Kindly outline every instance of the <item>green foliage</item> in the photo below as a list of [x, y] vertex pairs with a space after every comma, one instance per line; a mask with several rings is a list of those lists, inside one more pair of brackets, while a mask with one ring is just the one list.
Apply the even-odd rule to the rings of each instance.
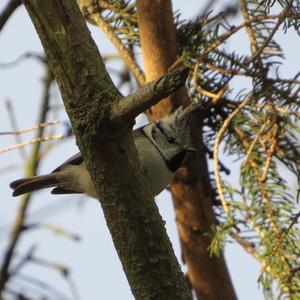
[[[282, 31], [280, 23], [286, 32], [298, 30], [299, 22], [295, 12], [299, 13], [299, 3], [287, 10], [287, 4], [281, 3], [283, 8], [277, 18], [270, 19], [268, 12], [270, 4], [260, 5], [255, 2], [247, 1], [248, 20], [243, 21], [250, 23], [251, 28], [247, 28], [249, 48], [253, 51], [250, 55], [228, 51], [224, 46], [225, 40], [232, 35], [237, 27], [224, 20], [224, 14], [204, 17], [178, 25], [180, 51], [187, 56], [185, 62], [194, 72], [189, 83], [190, 95], [194, 101], [202, 101], [204, 108], [208, 107], [213, 99], [202, 91], [205, 90], [217, 94], [226, 84], [230, 87], [224, 97], [215, 105], [210, 108], [208, 116], [205, 120], [204, 140], [210, 151], [214, 148], [216, 134], [223, 125], [224, 120], [246, 99], [251, 99], [245, 109], [237, 115], [227, 128], [222, 147], [227, 156], [238, 160], [233, 167], [240, 167], [240, 182], [238, 187], [223, 181], [222, 185], [226, 200], [230, 208], [230, 216], [221, 211], [218, 228], [212, 228], [213, 237], [210, 251], [216, 254], [220, 253], [229, 234], [262, 264], [260, 280], [265, 290], [265, 298], [300, 299], [300, 277], [299, 273], [300, 257], [299, 232], [296, 197], [290, 192], [290, 184], [299, 178], [299, 83], [297, 73], [293, 78], [285, 79], [280, 76], [281, 68], [285, 61], [282, 46], [274, 38], [276, 31]], [[244, 86], [231, 83], [241, 76], [249, 79]], [[257, 18], [261, 21], [251, 23], [249, 20]], [[281, 172], [283, 168], [290, 171]], [[233, 220], [234, 225], [229, 226]], [[212, 19], [214, 24], [208, 20]]]
[[95, 9], [110, 26], [114, 33], [120, 40], [124, 40], [127, 46], [139, 44], [139, 40], [137, 28], [137, 21], [135, 3], [129, 0], [104, 0], [96, 1]]
[[[179, 57], [191, 70], [187, 86], [192, 100], [203, 104], [203, 139], [209, 155], [214, 148], [220, 146], [224, 153], [222, 159], [231, 165], [229, 169], [239, 169], [240, 180], [237, 184], [231, 176], [221, 178], [223, 193], [229, 209], [227, 213], [219, 204], [215, 207], [219, 223], [209, 234], [213, 239], [209, 251], [219, 255], [230, 235], [261, 264], [261, 273], [258, 277], [264, 288], [266, 299], [300, 299], [300, 229], [298, 223], [299, 217], [297, 203], [299, 195], [293, 189], [293, 184], [299, 186], [299, 127], [300, 66], [298, 73], [286, 79], [282, 76], [286, 62], [284, 45], [280, 43], [279, 34], [299, 33], [300, 1], [250, 1], [240, 0], [240, 9], [224, 7], [219, 13], [210, 12], [202, 14], [193, 20], [184, 21], [177, 12], [174, 17], [177, 33]], [[139, 47], [138, 34], [134, 5], [132, 1], [102, 1], [112, 3], [119, 9], [106, 12], [106, 20], [115, 29], [125, 46], [133, 45]], [[242, 43], [247, 44], [247, 49], [232, 51], [226, 44], [228, 40], [232, 41], [243, 30]], [[226, 125], [225, 120], [247, 99], [249, 100], [242, 110]], [[220, 145], [215, 144], [217, 134], [224, 125], [226, 130]], [[212, 182], [219, 179], [211, 176]], [[217, 197], [216, 204], [222, 201]]]

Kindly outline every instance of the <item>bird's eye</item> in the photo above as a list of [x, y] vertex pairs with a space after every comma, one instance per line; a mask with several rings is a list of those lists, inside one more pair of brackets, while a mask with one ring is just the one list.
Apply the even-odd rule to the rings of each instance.
[[155, 136], [157, 132], [156, 133], [156, 128], [153, 128], [151, 132], [152, 136]]
[[170, 137], [167, 139], [168, 143], [173, 144], [175, 143], [175, 138], [171, 137]]

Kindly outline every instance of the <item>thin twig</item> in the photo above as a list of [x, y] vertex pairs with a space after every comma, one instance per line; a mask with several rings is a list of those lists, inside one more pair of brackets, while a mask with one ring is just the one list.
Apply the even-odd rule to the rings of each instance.
[[[8, 115], [11, 125], [12, 130], [16, 132], [18, 127], [17, 120], [13, 107], [13, 106], [10, 100], [6, 100], [5, 102], [8, 114]], [[25, 160], [26, 156], [26, 153], [24, 148], [22, 147], [18, 149], [22, 159]], [[21, 144], [22, 142], [22, 140], [20, 136], [19, 135], [15, 135], [15, 138], [16, 144]], [[1, 136], [1, 131], [0, 134]]]
[[298, 212], [294, 217], [292, 221], [287, 228], [283, 231], [279, 237], [277, 242], [272, 251], [269, 257], [273, 257], [275, 255], [279, 248], [282, 242], [287, 235], [288, 233], [295, 224], [297, 223], [300, 216], [300, 212]]
[[260, 136], [265, 130], [268, 124], [268, 121], [264, 123], [257, 134], [256, 135], [249, 147], [246, 154], [245, 159], [242, 165], [243, 166], [247, 164], [249, 160], [249, 159], [254, 147], [258, 140]]
[[54, 120], [47, 122], [38, 124], [31, 127], [19, 130], [10, 131], [4, 132], [0, 132], [0, 136], [3, 135], [16, 135], [16, 136], [32, 131], [46, 127], [51, 125], [55, 125], [61, 122], [58, 120]]
[[42, 298], [40, 299], [59, 299], [70, 300], [70, 298], [61, 291], [56, 288], [56, 287], [51, 285], [47, 282], [40, 280], [40, 279], [29, 276], [22, 273], [21, 274], [20, 272], [16, 278], [21, 281], [31, 284], [33, 286], [37, 287], [43, 291], [45, 294], [45, 292], [50, 293], [50, 296]]
[[217, 190], [223, 207], [229, 219], [231, 218], [231, 213], [227, 204], [222, 186], [222, 185], [219, 172], [219, 160], [218, 156], [219, 146], [221, 142], [223, 136], [226, 130], [230, 123], [233, 119], [243, 108], [250, 100], [250, 98], [247, 98], [231, 113], [223, 123], [222, 127], [221, 128], [217, 134], [215, 141], [214, 150], [214, 175], [216, 183]]
[[240, 0], [240, 9], [243, 17], [245, 21], [246, 26], [246, 31], [249, 37], [249, 38], [251, 45], [251, 49], [252, 53], [254, 53], [256, 52], [258, 48], [256, 38], [255, 33], [251, 25], [250, 20], [249, 11], [247, 6], [247, 2], [244, 0]]
[[[255, 161], [250, 157], [248, 159], [259, 187], [260, 193], [261, 193], [262, 199], [267, 209], [271, 223], [273, 231], [278, 234], [279, 230], [275, 220], [272, 208], [269, 197], [268, 198], [268, 193], [265, 187], [264, 182], [261, 181], [261, 177], [259, 173], [259, 169]], [[234, 126], [233, 129], [238, 136], [241, 142], [241, 143], [245, 150], [247, 152], [250, 146], [250, 144], [246, 137], [244, 133], [241, 129]]]
[[10, 0], [6, 6], [3, 10], [0, 15], [0, 31], [1, 31], [8, 20], [13, 13], [22, 3], [22, 1], [20, 0]]
[[37, 248], [36, 245], [32, 245], [27, 252], [21, 259], [14, 267], [10, 274], [10, 276], [16, 276], [27, 262], [31, 259], [29, 258], [32, 257]]
[[278, 19], [279, 15], [271, 15], [267, 16], [261, 16], [255, 17], [246, 21], [239, 25], [234, 27], [220, 36], [214, 43], [207, 48], [203, 54], [200, 55], [204, 56], [207, 55], [209, 53], [214, 50], [219, 46], [222, 44], [234, 34], [243, 28], [246, 27], [246, 28], [253, 23], [257, 23], [266, 20]]
[[33, 256], [29, 257], [30, 261], [31, 262], [47, 268], [50, 268], [60, 273], [64, 278], [68, 284], [73, 297], [73, 299], [77, 300], [80, 298], [79, 295], [78, 290], [75, 284], [70, 275], [70, 269], [62, 264], [51, 261], [41, 258], [31, 255]]
[[142, 71], [134, 59], [131, 53], [117, 36], [115, 32], [105, 20], [101, 16], [94, 8], [92, 4], [94, 2], [89, 0], [87, 5], [87, 1], [80, 1], [80, 8], [84, 15], [92, 20], [97, 26], [101, 28], [106, 35], [119, 52], [120, 56], [126, 63], [128, 67], [131, 71], [137, 82], [142, 87], [145, 83], [145, 77]]
[[64, 136], [62, 135], [51, 135], [53, 136], [48, 136], [35, 138], [25, 142], [15, 145], [0, 149], [0, 154], [13, 150], [17, 149], [21, 147], [24, 147], [28, 145], [42, 142], [52, 140], [56, 140], [63, 139]]
[[24, 225], [24, 230], [40, 228], [41, 229], [46, 229], [54, 233], [55, 234], [61, 235], [71, 239], [72, 240], [77, 242], [81, 239], [79, 235], [71, 232], [60, 226], [44, 222], [41, 222], [37, 223], [32, 223]]
[[277, 144], [278, 130], [279, 132], [278, 125], [274, 123], [274, 127], [272, 135], [271, 145], [269, 151], [267, 151], [267, 155], [265, 167], [261, 175], [261, 179], [260, 177], [261, 182], [264, 182], [266, 179], [271, 162], [272, 161], [273, 155], [276, 149]]
[[22, 55], [13, 61], [10, 62], [0, 63], [0, 68], [7, 68], [12, 67], [16, 65], [24, 60], [28, 58], [33, 58], [37, 59], [43, 63], [46, 63], [45, 57], [38, 53], [29, 52], [22, 54]]
[[[27, 210], [31, 197], [29, 192], [22, 197], [14, 223], [10, 239], [8, 243], [7, 249], [4, 255], [3, 262], [1, 267], [0, 288], [0, 299], [5, 288], [6, 284], [10, 278], [10, 274], [9, 270], [15, 249], [21, 235], [23, 231], [23, 227], [26, 217]], [[44, 88], [42, 99], [42, 106], [40, 112], [40, 117], [38, 123], [45, 123], [48, 111], [49, 111], [50, 90], [51, 84], [54, 78], [50, 70], [48, 65], [46, 65], [46, 71], [44, 83], [45, 83]], [[26, 172], [26, 176], [33, 176], [36, 174], [36, 170], [39, 164], [39, 160], [37, 159], [39, 154], [44, 129], [43, 127], [38, 129], [37, 138], [32, 150], [31, 155], [28, 161]]]
[[228, 89], [228, 85], [223, 86], [218, 92], [214, 93], [211, 92], [204, 89], [198, 85], [194, 84], [194, 86], [198, 93], [208, 97], [211, 98], [212, 105], [216, 105], [224, 96]]
[[[254, 49], [251, 59], [244, 63], [248, 64], [255, 60], [263, 51], [267, 46], [277, 31], [280, 25], [284, 22], [286, 15], [288, 12], [293, 2], [293, 0], [291, 0], [288, 4], [280, 14], [278, 18], [278, 20], [275, 26], [269, 36], [261, 47], [257, 48], [257, 45]], [[244, 0], [240, 1], [243, 2], [244, 2]], [[253, 30], [252, 27], [251, 29]], [[250, 34], [250, 31], [249, 32]]]

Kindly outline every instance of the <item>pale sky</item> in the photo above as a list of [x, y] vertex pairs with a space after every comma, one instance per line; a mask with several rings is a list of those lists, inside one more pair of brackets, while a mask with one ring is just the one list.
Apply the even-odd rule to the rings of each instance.
[[[35, 193], [30, 207], [28, 221], [35, 222], [40, 220], [52, 224], [56, 224], [70, 231], [80, 235], [82, 239], [80, 243], [75, 242], [43, 229], [33, 230], [23, 236], [17, 250], [24, 254], [33, 245], [37, 245], [36, 256], [51, 261], [63, 264], [71, 268], [72, 279], [75, 283], [81, 299], [122, 299], [126, 300], [133, 299], [132, 295], [110, 237], [100, 206], [96, 200], [72, 195], [68, 196], [55, 196], [50, 194], [48, 190]], [[28, 59], [12, 68], [0, 68], [0, 131], [6, 131], [11, 129], [5, 106], [5, 100], [10, 99], [13, 103], [19, 128], [25, 128], [36, 124], [38, 107], [41, 95], [41, 81], [43, 74], [43, 67], [33, 59]], [[42, 47], [24, 8], [19, 8], [0, 33], [0, 63], [13, 61], [26, 51], [42, 53]], [[0, 203], [0, 251], [2, 256], [7, 240], [7, 230], [11, 224], [19, 202], [18, 198], [12, 198], [9, 183], [13, 180], [22, 177], [22, 162], [18, 150], [0, 154], [0, 188], [2, 192]], [[229, 244], [226, 249], [225, 254], [238, 297], [243, 300], [263, 299], [262, 288], [258, 288], [259, 265], [237, 245]], [[176, 253], [180, 261], [180, 252], [171, 199], [168, 192], [163, 192], [156, 200], [163, 218], [166, 222], [166, 227]], [[33, 277], [44, 280], [71, 298], [69, 287], [64, 279], [56, 272], [48, 268], [32, 264], [24, 267], [22, 274], [29, 274]], [[62, 141], [51, 151], [38, 171], [41, 173], [48, 172], [77, 151], [74, 140]], [[176, 0], [173, 8], [180, 10], [183, 17], [189, 18], [195, 15], [200, 9], [198, 1], [184, 1]], [[90, 28], [102, 54], [111, 53], [112, 47], [96, 27]], [[5, 136], [0, 136], [0, 148], [15, 144], [15, 137]], [[61, 210], [50, 215], [47, 207], [54, 203], [61, 203]], [[227, 46], [231, 48], [243, 49], [247, 45], [241, 40], [237, 40]], [[10, 287], [19, 286], [25, 286], [21, 280], [14, 280]], [[296, 57], [296, 47], [287, 50], [289, 56]], [[20, 166], [12, 171], [3, 171], [4, 166]], [[296, 66], [287, 66], [286, 73], [294, 72]], [[64, 127], [57, 124], [57, 133], [64, 133]], [[58, 98], [58, 89], [52, 89], [53, 98]], [[0, 12], [8, 1], [2, 0], [0, 4]], [[66, 120], [65, 114], [59, 114], [60, 120]], [[25, 141], [33, 136], [29, 134], [23, 137]], [[33, 213], [44, 208], [44, 213], [37, 214]], [[289, 44], [290, 39], [283, 36]], [[25, 149], [29, 153], [30, 147]], [[233, 172], [236, 177], [238, 172]], [[57, 295], [54, 299], [60, 299]]]

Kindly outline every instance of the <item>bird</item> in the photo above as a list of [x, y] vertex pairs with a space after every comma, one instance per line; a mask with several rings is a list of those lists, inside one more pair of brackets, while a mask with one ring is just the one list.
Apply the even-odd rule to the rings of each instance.
[[[171, 114], [160, 119], [133, 130], [133, 137], [141, 165], [149, 185], [153, 197], [157, 195], [168, 186], [175, 172], [181, 165], [188, 152], [196, 152], [195, 148], [191, 147], [190, 126], [190, 122], [192, 114], [199, 109], [200, 105], [191, 104], [185, 108], [181, 106]], [[10, 183], [10, 186], [13, 190], [12, 196], [17, 196], [37, 190], [52, 187], [51, 194], [64, 194], [83, 193], [97, 199], [96, 191], [80, 151], [56, 168], [51, 173], [27, 178], [18, 179]]]

